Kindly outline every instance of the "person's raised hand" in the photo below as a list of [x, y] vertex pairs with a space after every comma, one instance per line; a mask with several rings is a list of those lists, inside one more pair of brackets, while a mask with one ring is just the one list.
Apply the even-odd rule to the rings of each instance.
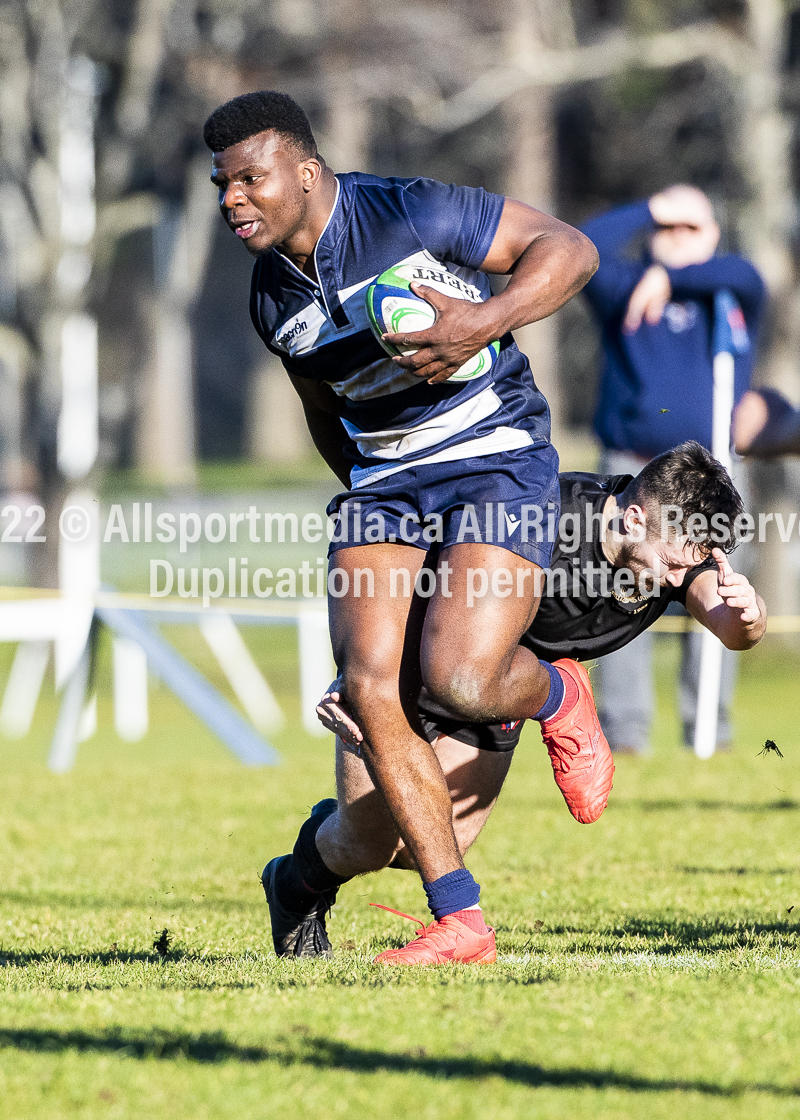
[[447, 380], [463, 365], [497, 337], [492, 328], [490, 305], [491, 299], [481, 304], [446, 296], [423, 284], [413, 282], [410, 287], [414, 294], [426, 300], [436, 311], [436, 322], [428, 329], [412, 333], [386, 333], [381, 337], [399, 349], [415, 351], [392, 359], [397, 364], [433, 385]]
[[335, 734], [345, 743], [357, 748], [363, 741], [363, 735], [348, 710], [342, 690], [341, 678], [337, 678], [330, 686], [316, 707], [316, 714], [324, 727]]
[[733, 570], [725, 553], [719, 548], [712, 549], [712, 555], [718, 569], [718, 594], [729, 608], [739, 611], [742, 622], [746, 624], [756, 622], [760, 616], [760, 611], [755, 590], [744, 575]]
[[684, 184], [676, 184], [650, 197], [648, 204], [653, 219], [657, 225], [664, 226], [686, 225], [701, 228], [714, 222], [713, 208], [707, 196], [697, 188]]
[[627, 334], [633, 334], [638, 330], [643, 318], [649, 325], [657, 325], [661, 320], [665, 308], [671, 297], [671, 284], [668, 273], [663, 266], [656, 264], [646, 270], [631, 294], [623, 322], [623, 331]]

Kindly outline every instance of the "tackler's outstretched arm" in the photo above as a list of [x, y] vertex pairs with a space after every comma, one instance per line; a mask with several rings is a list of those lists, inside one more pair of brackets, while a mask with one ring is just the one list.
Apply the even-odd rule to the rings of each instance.
[[766, 629], [767, 615], [765, 604], [745, 576], [733, 570], [724, 552], [717, 548], [712, 551], [717, 567], [703, 572], [691, 584], [686, 593], [686, 608], [693, 617], [717, 636], [729, 650], [746, 650], [752, 648], [761, 640]]

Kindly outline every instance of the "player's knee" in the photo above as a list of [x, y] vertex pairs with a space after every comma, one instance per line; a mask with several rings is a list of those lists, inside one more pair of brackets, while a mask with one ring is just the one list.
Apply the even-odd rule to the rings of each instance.
[[426, 689], [435, 701], [455, 716], [470, 721], [479, 722], [489, 719], [487, 701], [490, 685], [487, 675], [479, 666], [465, 662], [451, 666], [430, 664], [424, 675]]
[[347, 702], [360, 726], [363, 720], [378, 711], [386, 710], [387, 705], [398, 704], [396, 683], [390, 676], [358, 666], [360, 667], [348, 667], [342, 674], [344, 694], [347, 698]]
[[340, 830], [340, 841], [347, 851], [349, 863], [357, 869], [357, 873], [366, 873], [383, 869], [390, 863], [402, 845], [398, 831], [394, 825], [385, 820], [364, 819], [355, 811], [350, 819], [343, 821]]
[[375, 844], [362, 844], [359, 848], [357, 854], [357, 860], [359, 868], [359, 872], [364, 874], [381, 870], [388, 866], [402, 846], [402, 842], [398, 837], [392, 840], [385, 837], [377, 838]]

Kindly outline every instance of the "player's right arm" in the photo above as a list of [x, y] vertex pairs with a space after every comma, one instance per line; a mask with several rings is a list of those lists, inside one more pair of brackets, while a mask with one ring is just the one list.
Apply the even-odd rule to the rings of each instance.
[[763, 308], [766, 295], [765, 284], [755, 267], [744, 258], [734, 255], [714, 256], [702, 264], [688, 265], [682, 268], [669, 268], [664, 270], [669, 282], [672, 295], [677, 301], [711, 296], [722, 288], [730, 289], [740, 304], [751, 331]]
[[693, 580], [686, 592], [685, 604], [688, 611], [695, 619], [717, 636], [729, 650], [749, 650], [760, 641], [766, 631], [767, 615], [765, 603], [743, 574], [734, 572], [725, 554], [721, 549], [715, 548], [712, 553], [717, 566], [703, 571]]
[[446, 380], [467, 361], [492, 341], [524, 325], [538, 321], [554, 313], [582, 288], [597, 267], [597, 253], [589, 239], [576, 229], [523, 203], [506, 197], [494, 236], [478, 265], [483, 272], [511, 276], [502, 292], [479, 304], [445, 296], [421, 283], [412, 283], [412, 291], [428, 301], [436, 311], [436, 322], [424, 331], [410, 334], [386, 334], [383, 338], [399, 348], [414, 347], [413, 351], [394, 358], [395, 363], [434, 384]]
[[336, 406], [336, 397], [330, 386], [288, 373], [289, 378], [302, 403], [307, 424], [312, 440], [317, 450], [333, 472], [346, 488], [350, 488], [350, 464], [344, 454], [345, 433]]

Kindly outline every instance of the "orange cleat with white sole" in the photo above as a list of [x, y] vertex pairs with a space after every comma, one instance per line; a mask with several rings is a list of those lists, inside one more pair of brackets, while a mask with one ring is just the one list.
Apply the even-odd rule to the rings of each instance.
[[385, 951], [374, 958], [374, 963], [407, 966], [443, 965], [456, 962], [479, 964], [495, 963], [497, 955], [494, 931], [491, 927], [485, 935], [478, 934], [452, 915], [447, 915], [439, 921], [433, 921], [428, 927], [420, 920], [387, 907], [372, 903], [373, 905], [418, 923], [421, 928], [416, 931], [415, 939], [404, 947]]
[[600, 725], [587, 672], [582, 665], [572, 659], [560, 659], [552, 664], [562, 673], [572, 678], [578, 689], [578, 701], [563, 718], [557, 715], [541, 724], [543, 738], [553, 767], [555, 780], [573, 817], [581, 823], [591, 824], [600, 818], [607, 804], [612, 785], [614, 764], [611, 750]]

